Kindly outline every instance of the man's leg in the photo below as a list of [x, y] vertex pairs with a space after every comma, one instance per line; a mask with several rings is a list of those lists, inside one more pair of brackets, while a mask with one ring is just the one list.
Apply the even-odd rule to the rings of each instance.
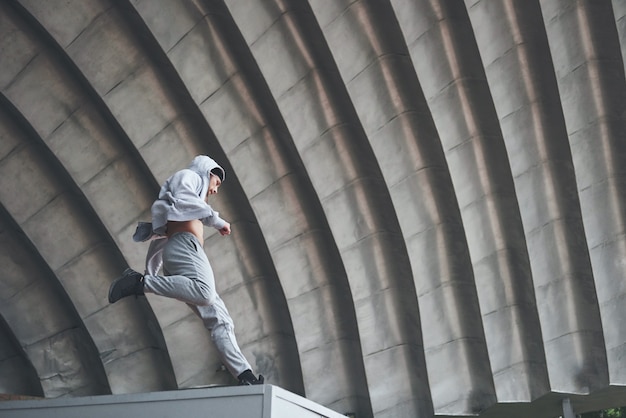
[[148, 275], [144, 276], [145, 290], [156, 294], [175, 298], [187, 303], [202, 320], [205, 326], [211, 333], [211, 337], [220, 355], [223, 362], [232, 375], [238, 378], [242, 384], [263, 383], [262, 377], [256, 379], [251, 371], [251, 367], [238, 346], [234, 332], [234, 324], [223, 301], [216, 292], [214, 275], [210, 264], [203, 249], [195, 236], [189, 233], [180, 233], [172, 236], [165, 246], [163, 254], [163, 268], [169, 274], [165, 276], [154, 276]]
[[213, 274], [203, 249], [195, 236], [190, 233], [179, 233], [170, 237], [163, 251], [163, 268], [167, 275], [144, 275], [144, 291], [163, 296], [174, 298], [193, 305], [208, 305], [212, 303], [216, 295]]
[[242, 353], [236, 339], [233, 322], [221, 298], [217, 295], [214, 304], [207, 306], [199, 306], [189, 305], [202, 320], [205, 326], [211, 332], [211, 338], [219, 353], [224, 364], [232, 375], [237, 377], [247, 370], [252, 369], [249, 363]]

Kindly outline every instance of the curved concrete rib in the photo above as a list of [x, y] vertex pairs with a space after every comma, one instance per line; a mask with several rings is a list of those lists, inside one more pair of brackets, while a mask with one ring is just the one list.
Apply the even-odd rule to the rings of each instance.
[[626, 385], [626, 324], [623, 320], [626, 315], [624, 300], [626, 296], [626, 264], [622, 261], [626, 250], [626, 83], [617, 27], [609, 23], [616, 21], [609, 1], [576, 3], [573, 7], [567, 2], [558, 1], [552, 2], [541, 1], [542, 12], [555, 70], [575, 170], [583, 220], [602, 320], [610, 384]]
[[[177, 29], [179, 39], [173, 38], [170, 30], [149, 19], [155, 5], [139, 4], [137, 8], [163, 47], [172, 46], [166, 52], [217, 137], [251, 205], [263, 235], [264, 242], [257, 242], [260, 248], [267, 246], [278, 275], [285, 279], [281, 283], [290, 310], [279, 315], [299, 319], [293, 325], [304, 382], [304, 390], [309, 397], [332, 407], [369, 414], [362, 390], [364, 379], [353, 377], [362, 375], [358, 360], [352, 354], [359, 351], [354, 325], [352, 307], [343, 272], [332, 250], [332, 244], [316, 203], [306, 192], [310, 186], [287, 135], [269, 101], [270, 97], [258, 82], [258, 70], [246, 54], [237, 29], [228, 17], [228, 10], [218, 3], [210, 2], [203, 7], [180, 3], [181, 14], [189, 17], [187, 32]], [[201, 70], [189, 65], [188, 56], [202, 61]], [[250, 247], [246, 259], [253, 260], [257, 249]], [[249, 308], [243, 307], [240, 315], [250, 316]], [[242, 51], [236, 58], [229, 54], [231, 50]], [[332, 370], [336, 378], [331, 381], [327, 375]], [[245, 239], [252, 243], [253, 234]], [[261, 102], [266, 108], [259, 112]], [[333, 318], [344, 318], [339, 323]], [[203, 86], [195, 90], [191, 86]]]
[[606, 386], [608, 378], [599, 311], [584, 233], [575, 176], [556, 82], [538, 1], [516, 1], [494, 2], [469, 1], [469, 13], [502, 129], [512, 171], [527, 243], [546, 355], [551, 390], [566, 393], [587, 394]]
[[[311, 174], [311, 180], [325, 212], [349, 279], [356, 313], [370, 398], [374, 414], [415, 413], [429, 408], [423, 375], [413, 374], [423, 362], [416, 294], [405, 244], [401, 237], [397, 219], [373, 152], [350, 103], [329, 51], [325, 49], [323, 36], [309, 8], [301, 2], [267, 2], [247, 4], [245, 9], [235, 1], [227, 3], [248, 44], [275, 99], [306, 168]], [[400, 379], [410, 383], [391, 395], [389, 382]], [[386, 330], [384, 337], [376, 334], [376, 330]], [[247, 24], [252, 14], [256, 19]]]
[[[6, 155], [0, 156], [0, 175], [6, 179], [22, 179], [14, 182], [0, 180], [0, 201], [8, 202], [6, 207], [0, 207], [0, 246], [2, 250], [3, 273], [8, 279], [0, 294], [0, 314], [11, 329], [37, 374], [44, 396], [52, 398], [57, 397], [105, 394], [110, 393], [98, 351], [85, 328], [81, 318], [68, 300], [57, 280], [46, 264], [50, 259], [42, 260], [28, 240], [33, 238], [33, 229], [46, 229], [38, 224], [44, 216], [50, 216], [49, 222], [55, 219], [52, 208], [63, 210], [64, 203], [68, 203], [71, 199], [47, 166], [45, 158], [33, 144], [23, 140], [23, 135], [18, 130], [3, 123], [0, 132], [10, 132], [16, 146]], [[0, 121], [8, 123], [5, 101], [3, 96], [0, 108]], [[14, 186], [20, 186], [21, 190], [14, 190]], [[43, 257], [51, 255], [44, 251]]]
[[[22, 68], [2, 67], [3, 78], [8, 81], [2, 91], [32, 127], [29, 142], [39, 143], [57, 171], [46, 184], [50, 183], [48, 193], [42, 193], [41, 179], [33, 179], [25, 185], [19, 199], [4, 197], [1, 201], [13, 202], [7, 208], [32, 241], [64, 287], [100, 352], [112, 391], [121, 392], [172, 388], [171, 369], [162, 342], [147, 330], [154, 325], [154, 317], [144, 304], [122, 303], [113, 307], [108, 306], [107, 296], [108, 285], [123, 267], [124, 262], [118, 249], [113, 246], [111, 237], [101, 224], [103, 218], [108, 230], [120, 235], [125, 227], [123, 217], [118, 215], [108, 222], [103, 207], [108, 205], [112, 196], [105, 192], [113, 181], [132, 187], [132, 183], [121, 181], [129, 164], [129, 157], [123, 157], [123, 149], [114, 137], [98, 110], [84, 93], [71, 69], [55, 58], [49, 42], [42, 38], [23, 8], [10, 9], [4, 4], [2, 11], [12, 24], [20, 28], [21, 40], [31, 55], [31, 60], [24, 60]], [[125, 204], [131, 207], [141, 193], [140, 189], [129, 191]], [[31, 156], [22, 155], [22, 164], [32, 163], [35, 157], [44, 158], [41, 150]], [[126, 329], [109, 326], [127, 317], [138, 319], [129, 321]], [[131, 363], [137, 370], [135, 379], [128, 379], [127, 369]], [[128, 333], [137, 332], [137, 339], [128, 339]]]
[[[2, 316], [0, 314], [0, 394], [14, 394], [38, 397], [44, 396], [42, 385], [33, 364], [28, 357], [20, 343], [11, 329]], [[8, 249], [3, 249], [2, 254], [9, 254]], [[0, 235], [5, 234], [5, 230], [1, 230]], [[14, 276], [14, 279], [21, 280]]]
[[[430, 390], [433, 397], [431, 406], [424, 376], [415, 376], [424, 383], [419, 393], [422, 404], [413, 414], [428, 415], [431, 407], [436, 413], [472, 413], [486, 408], [495, 402], [492, 380], [474, 284], [465, 243], [465, 237], [446, 163], [436, 131], [393, 9], [385, 2], [359, 1], [351, 3], [345, 10], [329, 11], [324, 1], [313, 5], [324, 34], [386, 180], [407, 245], [418, 293]], [[441, 308], [446, 305], [455, 305], [464, 318], [454, 315], [442, 315]], [[435, 236], [460, 243], [455, 247], [434, 245]], [[442, 270], [426, 267], [432, 259], [442, 260]], [[422, 201], [432, 199], [435, 211], [423, 210]], [[413, 19], [402, 4], [396, 4], [405, 19]], [[404, 400], [395, 392], [396, 404]], [[453, 249], [463, 255], [448, 253]], [[431, 303], [439, 298], [441, 303]]]
[[[564, 325], [571, 313], [565, 308], [568, 304], [595, 299], [595, 295], [587, 293], [592, 284], [589, 266], [585, 264], [585, 248], [572, 239], [581, 228], [577, 196], [564, 193], [573, 183], [571, 164], [562, 132], [558, 133], [558, 101], [554, 98], [555, 84], [550, 83], [552, 72], [546, 49], [537, 48], [545, 44], [545, 35], [536, 29], [541, 20], [541, 13], [536, 3], [510, 2], [497, 7], [484, 2], [473, 2], [470, 13], [501, 125], [511, 163], [517, 195], [519, 199], [534, 280], [552, 390], [579, 393], [585, 387], [601, 387], [604, 357], [598, 355], [601, 344], [601, 331], [596, 305], [579, 306], [587, 320]], [[545, 264], [545, 257], [555, 245], [562, 248], [562, 263]], [[571, 345], [580, 345], [584, 355], [577, 358], [563, 355]], [[577, 376], [584, 370], [595, 370], [596, 374], [584, 382]], [[540, 115], [549, 111], [555, 118], [548, 124]], [[545, 210], [544, 203], [549, 199], [555, 203], [552, 208]], [[563, 382], [580, 381], [578, 387], [565, 386]], [[559, 325], [547, 325], [555, 322], [555, 318], [560, 318]], [[572, 264], [575, 259], [579, 260], [578, 269]], [[577, 271], [578, 278], [568, 272]]]
[[549, 391], [541, 333], [524, 234], [506, 150], [493, 104], [467, 12], [463, 4], [455, 1], [443, 1], [436, 5], [427, 1], [409, 2], [395, 0], [393, 4], [404, 31], [417, 74], [424, 87], [426, 97], [442, 141], [461, 211], [474, 271], [496, 394], [499, 402], [532, 401]]

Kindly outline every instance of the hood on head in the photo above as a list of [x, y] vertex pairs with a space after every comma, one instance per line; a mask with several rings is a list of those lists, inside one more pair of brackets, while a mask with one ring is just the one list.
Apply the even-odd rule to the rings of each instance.
[[222, 167], [217, 164], [214, 160], [207, 156], [203, 155], [199, 155], [194, 158], [188, 168], [198, 174], [207, 181], [209, 180], [211, 171], [218, 175], [223, 182], [225, 178], [225, 173]]

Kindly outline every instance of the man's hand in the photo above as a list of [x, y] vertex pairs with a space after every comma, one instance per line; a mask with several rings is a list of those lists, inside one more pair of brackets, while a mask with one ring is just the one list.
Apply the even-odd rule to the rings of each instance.
[[230, 223], [226, 222], [226, 223], [219, 231], [222, 236], [229, 235], [230, 235], [231, 231]]

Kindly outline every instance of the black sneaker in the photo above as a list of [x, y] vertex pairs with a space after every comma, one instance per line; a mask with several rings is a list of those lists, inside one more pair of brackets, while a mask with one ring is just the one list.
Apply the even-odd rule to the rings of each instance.
[[144, 295], [143, 285], [143, 275], [140, 273], [129, 268], [127, 268], [122, 274], [122, 276], [117, 279], [111, 284], [108, 297], [110, 303], [113, 303], [127, 296], [136, 295], [134, 296]]
[[238, 376], [239, 384], [240, 385], [259, 385], [264, 383], [264, 377], [261, 375], [259, 375], [258, 380], [255, 376], [250, 369], [246, 370]]

